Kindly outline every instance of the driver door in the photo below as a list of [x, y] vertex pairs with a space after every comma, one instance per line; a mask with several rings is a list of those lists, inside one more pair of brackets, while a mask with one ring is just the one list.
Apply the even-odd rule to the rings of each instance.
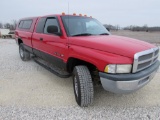
[[65, 55], [66, 55], [66, 54], [65, 50], [66, 52], [68, 48], [66, 45], [66, 41], [63, 39], [62, 35], [58, 35], [50, 32], [48, 32], [53, 30], [48, 30], [49, 27], [54, 26], [59, 29], [58, 30], [57, 33], [61, 33], [60, 25], [58, 21], [58, 18], [54, 17], [50, 17], [46, 18], [46, 19], [45, 23], [43, 27], [43, 32], [41, 33], [37, 33], [33, 35], [34, 43], [36, 40], [38, 44], [36, 44], [36, 46], [39, 51], [39, 56], [43, 59], [51, 63], [55, 64], [60, 67], [63, 68], [65, 64], [64, 64], [63, 60]]

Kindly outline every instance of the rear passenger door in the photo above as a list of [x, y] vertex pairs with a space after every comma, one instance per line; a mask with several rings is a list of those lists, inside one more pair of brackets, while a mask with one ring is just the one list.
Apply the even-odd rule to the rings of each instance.
[[[61, 34], [61, 36], [56, 34], [56, 33], [49, 33], [47, 29], [49, 28], [49, 26], [53, 27], [53, 26], [57, 28], [57, 33], [62, 33], [61, 32], [60, 25], [58, 21], [58, 18], [54, 17], [49, 17], [47, 18], [42, 18], [40, 19], [36, 29], [37, 32], [33, 34], [33, 47], [38, 50], [35, 50], [35, 52], [37, 51], [38, 56], [39, 56], [45, 60], [51, 63], [53, 63], [60, 67], [64, 68], [65, 64], [64, 64], [63, 60], [65, 53], [66, 49], [69, 49], [66, 46], [66, 42], [63, 38]], [[41, 30], [37, 31], [39, 30], [37, 29], [40, 25]]]

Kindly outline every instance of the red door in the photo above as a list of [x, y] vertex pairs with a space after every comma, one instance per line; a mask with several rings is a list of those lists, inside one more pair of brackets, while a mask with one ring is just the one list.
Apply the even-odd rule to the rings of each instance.
[[[65, 56], [67, 56], [67, 52], [68, 46], [66, 44], [66, 40], [61, 34], [60, 26], [57, 18], [55, 17], [50, 17], [48, 18], [40, 18], [35, 32], [34, 32], [32, 40], [33, 48], [35, 48], [34, 53], [40, 57], [52, 63], [54, 63], [59, 66], [63, 66]], [[54, 33], [53, 29], [51, 28], [56, 28], [57, 32]], [[39, 29], [40, 28], [42, 29]]]

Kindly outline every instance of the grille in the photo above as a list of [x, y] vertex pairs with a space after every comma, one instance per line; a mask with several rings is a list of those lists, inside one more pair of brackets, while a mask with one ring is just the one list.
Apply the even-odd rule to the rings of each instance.
[[134, 55], [134, 59], [133, 68], [132, 72], [134, 73], [142, 70], [150, 66], [155, 63], [158, 59], [159, 55], [159, 48], [157, 47], [155, 48], [154, 48], [144, 51], [137, 53]]

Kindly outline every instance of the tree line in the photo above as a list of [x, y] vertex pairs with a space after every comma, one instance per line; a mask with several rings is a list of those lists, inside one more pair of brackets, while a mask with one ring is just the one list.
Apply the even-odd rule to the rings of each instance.
[[147, 25], [141, 26], [136, 26], [130, 25], [132, 26], [125, 27], [124, 30], [138, 31], [152, 32], [156, 31], [160, 31], [160, 27], [156, 26], [157, 27], [148, 27]]
[[15, 30], [17, 25], [17, 21], [15, 20], [11, 20], [13, 21], [9, 23], [8, 21], [8, 23], [4, 23], [0, 22], [0, 29], [6, 29]]
[[136, 31], [140, 31], [151, 32], [160, 31], [160, 27], [158, 26], [152, 27], [148, 27], [147, 24], [143, 26], [138, 26], [132, 25], [125, 27], [123, 27], [123, 28], [118, 25], [116, 25], [104, 24], [105, 27], [110, 30], [117, 30], [115, 31], [120, 30], [125, 30]]
[[117, 31], [121, 29], [119, 25], [116, 25], [104, 24], [104, 27], [109, 30], [116, 30]]

